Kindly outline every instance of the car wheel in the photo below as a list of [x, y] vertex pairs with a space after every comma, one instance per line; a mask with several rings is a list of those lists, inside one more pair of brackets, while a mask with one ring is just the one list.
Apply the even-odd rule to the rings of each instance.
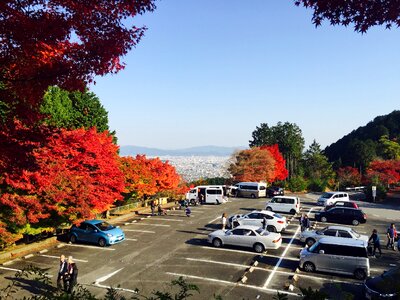
[[315, 270], [315, 265], [313, 263], [309, 262], [305, 262], [303, 265], [303, 269], [307, 272], [314, 272]]
[[106, 245], [106, 240], [104, 238], [100, 238], [98, 241], [98, 245], [101, 247], [105, 247]]
[[214, 247], [219, 248], [222, 246], [222, 242], [219, 238], [215, 238], [212, 243]]
[[327, 218], [325, 217], [321, 217], [321, 222], [327, 222]]
[[267, 227], [267, 231], [272, 232], [277, 232], [276, 227], [271, 225], [270, 225], [268, 226]]
[[256, 198], [255, 194], [251, 194], [251, 198], [254, 199]]
[[253, 248], [256, 253], [261, 253], [265, 251], [263, 250], [265, 250], [263, 245], [259, 243], [256, 243], [253, 247]]
[[76, 243], [77, 241], [77, 237], [75, 235], [71, 235], [70, 238], [70, 242], [72, 243]]
[[292, 209], [290, 211], [291, 214], [295, 215], [296, 214], [296, 210]]
[[306, 241], [306, 245], [309, 247], [311, 247], [315, 242], [316, 241], [312, 238], [308, 238]]
[[272, 211], [272, 208], [271, 207], [267, 207], [266, 210], [268, 211]]
[[366, 277], [366, 272], [362, 269], [356, 269], [354, 273], [355, 278], [359, 280], [364, 280]]
[[359, 221], [357, 220], [353, 220], [352, 223], [352, 225], [357, 226], [359, 225]]

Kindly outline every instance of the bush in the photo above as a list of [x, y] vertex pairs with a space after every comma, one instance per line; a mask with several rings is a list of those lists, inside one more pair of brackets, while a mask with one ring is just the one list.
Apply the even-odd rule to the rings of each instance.
[[288, 189], [293, 192], [299, 192], [304, 191], [307, 187], [307, 182], [303, 177], [299, 176], [295, 176], [291, 178], [290, 178], [287, 185]]
[[308, 188], [309, 191], [318, 192], [324, 192], [327, 186], [327, 182], [318, 178], [314, 178], [309, 181]]

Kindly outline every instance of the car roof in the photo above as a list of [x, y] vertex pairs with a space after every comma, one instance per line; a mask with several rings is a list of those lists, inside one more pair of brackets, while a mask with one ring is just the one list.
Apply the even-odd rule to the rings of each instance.
[[239, 226], [238, 226], [234, 228], [232, 228], [232, 230], [237, 229], [243, 229], [256, 230], [260, 228], [259, 226], [249, 225], [241, 225]]
[[281, 198], [292, 199], [296, 199], [299, 197], [289, 196], [275, 196], [272, 198]]
[[345, 230], [349, 231], [353, 229], [351, 227], [343, 226], [338, 226], [334, 225], [332, 226], [327, 226], [328, 229], [339, 230]]
[[277, 213], [271, 211], [265, 210], [255, 210], [251, 212], [248, 214], [253, 213], [259, 213], [266, 214], [272, 216], [273, 216]]
[[346, 246], [363, 247], [363, 248], [367, 247], [368, 243], [368, 242], [363, 240], [359, 240], [341, 237], [324, 237], [319, 240], [319, 243], [323, 244], [327, 244], [342, 245]]
[[103, 220], [94, 219], [92, 220], [88, 220], [84, 221], [84, 223], [93, 224], [97, 224], [103, 222]]

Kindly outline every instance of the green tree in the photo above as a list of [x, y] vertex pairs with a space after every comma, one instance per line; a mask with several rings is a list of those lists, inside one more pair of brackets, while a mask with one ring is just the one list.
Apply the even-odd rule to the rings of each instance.
[[248, 142], [250, 147], [257, 147], [265, 145], [271, 145], [278, 144], [280, 150], [286, 161], [286, 167], [289, 172], [289, 177], [299, 174], [300, 164], [299, 164], [304, 147], [304, 140], [301, 129], [294, 123], [284, 122], [286, 123], [278, 122], [276, 126], [269, 127], [267, 123], [261, 123], [252, 133], [252, 140]]
[[360, 173], [363, 173], [362, 172], [376, 156], [376, 145], [373, 141], [369, 139], [365, 141], [360, 140], [358, 139], [354, 139], [350, 144], [350, 149], [352, 149], [351, 157], [356, 166], [360, 168]]
[[394, 160], [400, 159], [400, 144], [394, 140], [390, 140], [388, 136], [387, 135], [383, 135], [379, 140], [379, 145], [378, 147], [380, 155], [385, 159], [396, 159]]
[[318, 144], [315, 139], [312, 144], [309, 146], [308, 150], [304, 153], [303, 160], [303, 165], [305, 176], [311, 179], [319, 179], [325, 182], [327, 182], [334, 177], [334, 173], [332, 168], [332, 164], [328, 160], [328, 159], [323, 153], [320, 144]]
[[82, 128], [88, 129], [92, 127], [96, 127], [98, 132], [104, 132], [105, 130], [109, 130], [108, 121], [108, 113], [101, 104], [99, 98], [93, 93], [86, 90], [84, 93], [78, 91], [70, 92], [63, 90], [55, 86], [49, 88], [45, 94], [39, 111], [45, 116], [45, 123], [53, 127], [69, 129], [68, 130]]

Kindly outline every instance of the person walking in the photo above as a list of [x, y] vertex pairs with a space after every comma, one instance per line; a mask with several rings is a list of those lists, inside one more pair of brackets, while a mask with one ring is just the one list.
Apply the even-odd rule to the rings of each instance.
[[155, 214], [155, 202], [154, 199], [151, 203], [151, 213], [153, 217]]
[[387, 249], [392, 248], [394, 251], [395, 249], [395, 240], [397, 237], [397, 233], [394, 222], [393, 224], [392, 222], [390, 226], [387, 230], [387, 235], [388, 241], [386, 247]]
[[191, 211], [189, 207], [186, 207], [185, 212], [187, 217], [190, 217], [191, 213]]
[[302, 219], [301, 228], [301, 230], [302, 232], [309, 229], [310, 227], [310, 221], [307, 215], [304, 215]]
[[158, 216], [161, 216], [162, 214], [162, 210], [163, 212], [161, 205], [162, 204], [158, 204]]
[[222, 215], [221, 221], [222, 223], [222, 230], [225, 230], [226, 229], [227, 217], [225, 211]]
[[64, 255], [61, 255], [60, 257], [59, 268], [57, 278], [57, 289], [60, 290], [67, 288], [65, 286], [64, 276], [67, 271], [67, 263], [66, 259]]
[[377, 232], [377, 229], [373, 229], [372, 233], [368, 241], [369, 242], [373, 241], [372, 242], [373, 246], [372, 256], [375, 256], [376, 252], [376, 248], [377, 249], [379, 250], [379, 254], [382, 255], [382, 253], [380, 244], [380, 240], [379, 236]]
[[262, 222], [262, 226], [265, 231], [267, 228], [267, 220], [265, 216], [264, 215]]
[[73, 260], [72, 256], [69, 256], [68, 259], [68, 267], [67, 274], [68, 284], [68, 288], [67, 292], [72, 295], [74, 287], [77, 283], [78, 269], [76, 264]]
[[300, 218], [299, 221], [299, 223], [301, 227], [301, 232], [305, 231], [304, 230], [303, 226], [303, 222], [305, 215], [304, 213], [303, 213]]

